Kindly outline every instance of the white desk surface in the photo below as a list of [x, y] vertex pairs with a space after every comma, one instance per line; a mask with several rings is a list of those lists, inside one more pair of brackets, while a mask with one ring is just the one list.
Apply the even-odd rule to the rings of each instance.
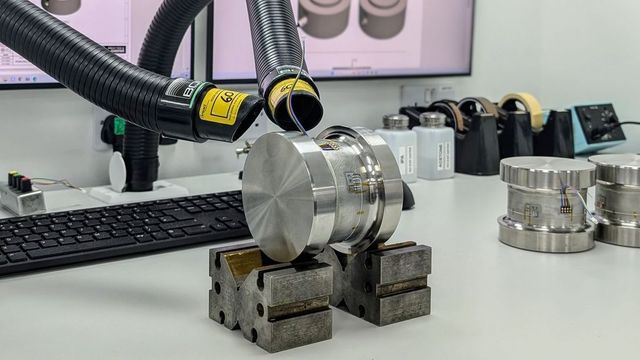
[[[498, 243], [496, 218], [506, 211], [506, 188], [497, 177], [474, 177], [458, 175], [455, 179], [437, 182], [421, 181], [413, 186], [418, 208], [404, 213], [394, 241], [414, 240], [433, 247], [433, 274], [430, 280], [433, 291], [433, 312], [430, 316], [382, 328], [367, 323], [338, 310], [334, 311], [333, 340], [269, 356], [266, 352], [246, 341], [239, 332], [232, 332], [208, 319], [208, 291], [211, 286], [208, 270], [208, 245], [190, 249], [18, 276], [0, 278], [0, 359], [243, 359], [247, 358], [308, 359], [612, 359], [637, 359], [640, 353], [640, 250], [600, 244], [590, 252], [568, 255], [549, 255], [518, 250]], [[175, 180], [195, 193], [240, 189], [240, 184], [235, 175], [227, 174]], [[47, 193], [49, 204], [59, 208], [101, 205], [78, 191], [65, 191]]]

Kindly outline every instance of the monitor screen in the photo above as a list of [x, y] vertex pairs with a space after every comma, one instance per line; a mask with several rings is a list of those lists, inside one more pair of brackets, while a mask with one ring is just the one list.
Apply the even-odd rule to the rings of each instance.
[[[294, 14], [300, 27], [299, 32], [305, 43], [307, 64], [310, 74], [316, 79], [342, 79], [392, 77], [411, 77], [469, 75], [471, 70], [474, 12], [474, 0], [292, 0]], [[209, 75], [212, 82], [244, 82], [255, 81], [256, 74], [245, 0], [216, 0], [209, 10]], [[229, 29], [233, 29], [233, 36], [229, 36]]]
[[[136, 63], [147, 31], [157, 10], [164, 0], [29, 0], [95, 41], [109, 49], [131, 63]], [[38, 88], [59, 86], [56, 81], [7, 47], [0, 43], [0, 88]], [[175, 61], [173, 73], [173, 77], [181, 77], [192, 78], [192, 33], [190, 29], [186, 34]]]

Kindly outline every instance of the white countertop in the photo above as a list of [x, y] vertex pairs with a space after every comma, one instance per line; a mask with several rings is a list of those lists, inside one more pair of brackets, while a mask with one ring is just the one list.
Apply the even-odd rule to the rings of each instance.
[[[496, 218], [506, 212], [506, 186], [496, 177], [474, 177], [457, 175], [456, 179], [436, 182], [421, 181], [411, 186], [417, 201], [417, 209], [404, 213], [393, 242], [413, 240], [433, 247], [432, 315], [383, 328], [379, 328], [338, 310], [334, 310], [333, 340], [272, 355], [244, 340], [240, 332], [232, 332], [208, 319], [208, 291], [211, 286], [208, 270], [208, 245], [190, 249], [11, 277], [0, 278], [0, 359], [228, 359], [262, 358], [293, 359], [557, 359], [636, 359], [640, 353], [640, 250], [599, 244], [590, 252], [568, 255], [539, 254], [510, 248], [498, 242]], [[213, 192], [240, 189], [235, 173], [173, 180], [195, 193]], [[100, 206], [79, 191], [66, 190], [46, 193], [49, 205], [54, 208]]]

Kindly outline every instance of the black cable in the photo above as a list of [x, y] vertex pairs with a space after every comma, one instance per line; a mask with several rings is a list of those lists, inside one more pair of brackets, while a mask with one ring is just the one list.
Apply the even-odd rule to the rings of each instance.
[[607, 124], [602, 128], [596, 129], [591, 132], [591, 136], [592, 140], [598, 140], [607, 135], [619, 128], [625, 125], [640, 125], [640, 122], [631, 121], [627, 121], [625, 122], [621, 122], [609, 124]]

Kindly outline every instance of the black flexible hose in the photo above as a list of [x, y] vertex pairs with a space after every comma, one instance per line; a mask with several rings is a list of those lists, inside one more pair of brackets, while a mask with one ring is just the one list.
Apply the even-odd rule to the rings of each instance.
[[[216, 89], [212, 84], [183, 79], [172, 79], [132, 65], [57, 19], [27, 0], [0, 0], [0, 41], [71, 90], [100, 107], [144, 128], [175, 138], [201, 142], [210, 139], [224, 141], [234, 141], [249, 128], [259, 113], [263, 103], [261, 99], [255, 96]], [[234, 106], [231, 112], [221, 117], [214, 112], [224, 100], [231, 100]]]
[[[261, 94], [266, 99], [265, 110], [271, 120], [285, 130], [296, 130], [297, 128], [288, 113], [286, 103], [286, 98], [289, 91], [299, 70], [304, 56], [291, 3], [289, 0], [247, 0], [247, 5], [251, 29], [258, 82]], [[292, 97], [292, 106], [294, 111], [305, 129], [309, 130], [318, 125], [323, 116], [323, 108], [320, 102], [318, 89], [306, 70], [306, 65], [302, 72], [301, 81], [297, 84]]]
[[[209, 4], [212, 0], [195, 0], [191, 1], [177, 0], [165, 0], [158, 10], [145, 37], [138, 61], [138, 67], [169, 77], [171, 76], [176, 56], [185, 34], [200, 11]], [[127, 170], [127, 191], [137, 192], [153, 190], [153, 184], [157, 180], [160, 163], [158, 154], [160, 138], [158, 134], [134, 125], [128, 125], [125, 131], [123, 156]]]

